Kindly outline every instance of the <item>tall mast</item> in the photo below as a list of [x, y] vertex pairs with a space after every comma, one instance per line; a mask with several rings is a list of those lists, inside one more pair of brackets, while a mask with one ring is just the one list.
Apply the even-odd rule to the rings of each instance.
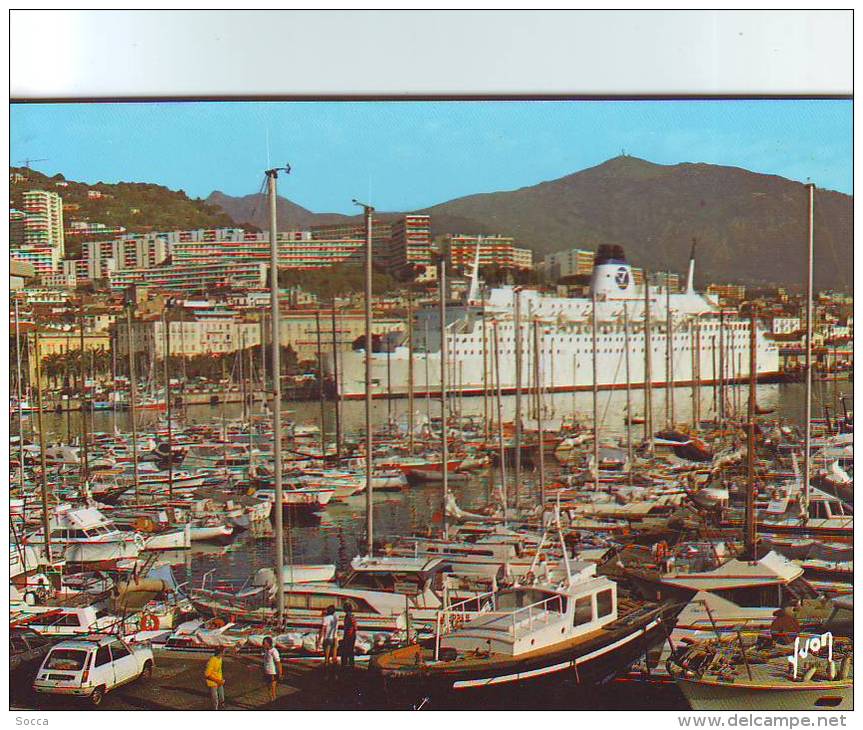
[[365, 258], [365, 393], [366, 481], [367, 555], [373, 556], [373, 503], [372, 468], [373, 448], [371, 414], [372, 408], [372, 365], [373, 349], [372, 326], [372, 228], [373, 224], [372, 215], [375, 209], [370, 205], [360, 203], [354, 199], [354, 204], [361, 206], [364, 211], [366, 235]]
[[645, 438], [648, 443], [649, 452], [652, 456], [654, 452], [654, 437], [652, 391], [652, 358], [650, 296], [650, 288], [648, 280], [648, 272], [644, 269], [644, 329], [645, 355], [644, 378], [645, 408]]
[[756, 533], [755, 526], [755, 427], [756, 405], [757, 346], [756, 335], [756, 311], [755, 304], [753, 301], [750, 309], [749, 366], [748, 434], [747, 451], [747, 487], [745, 505], [745, 528], [744, 541], [746, 557], [751, 560], [756, 559], [755, 550]]
[[431, 420], [431, 400], [429, 364], [429, 326], [428, 317], [426, 317], [424, 323], [424, 329], [425, 355], [424, 360], [426, 400], [426, 415], [427, 421], [430, 426]]
[[804, 467], [803, 492], [804, 508], [808, 511], [810, 484], [811, 413], [812, 371], [813, 302], [813, 266], [814, 244], [814, 197], [815, 185], [808, 182], [808, 243], [807, 278], [806, 333], [806, 359], [805, 363], [806, 379], [805, 412]]
[[633, 457], [631, 423], [632, 412], [631, 393], [631, 373], [630, 350], [628, 309], [628, 302], [624, 301], [623, 306], [624, 341], [625, 353], [626, 393], [626, 436], [627, 458], [629, 468], [630, 484], [632, 475]]
[[487, 327], [485, 307], [485, 302], [483, 298], [482, 309], [482, 329], [483, 375], [482, 379], [483, 385], [483, 438], [484, 445], [487, 445], [489, 438], [489, 414], [488, 391], [488, 346]]
[[407, 299], [408, 361], [408, 438], [409, 454], [414, 455], [414, 443], [415, 439], [414, 432], [414, 362], [413, 329], [412, 293], [409, 288]]
[[725, 389], [725, 373], [726, 359], [725, 355], [724, 316], [724, 310], [720, 308], [719, 345], [719, 352], [718, 356], [719, 362], [719, 394], [718, 399], [720, 429], [724, 430], [725, 426], [726, 412]]
[[318, 367], [318, 383], [320, 414], [320, 438], [321, 458], [324, 459], [326, 454], [325, 443], [326, 439], [325, 434], [325, 413], [324, 390], [323, 373], [322, 350], [320, 319], [320, 308], [315, 313], [316, 327], [317, 359]]
[[135, 351], [133, 345], [133, 322], [132, 309], [135, 302], [129, 302], [127, 308], [127, 338], [129, 362], [129, 382], [130, 386], [129, 393], [130, 417], [131, 421], [132, 441], [133, 479], [135, 503], [139, 503], [140, 496], [139, 491], [139, 470], [137, 448], [137, 435], [136, 412], [137, 388], [135, 366]]
[[87, 416], [88, 406], [86, 399], [86, 378], [85, 355], [84, 322], [83, 295], [79, 301], [79, 312], [80, 316], [79, 333], [79, 339], [80, 343], [79, 350], [79, 363], [81, 388], [80, 397], [81, 420], [83, 455], [83, 459], [81, 481], [83, 487], [89, 478], [89, 440]]
[[171, 349], [170, 340], [170, 322], [168, 316], [168, 312], [169, 302], [165, 305], [163, 317], [164, 327], [164, 372], [167, 426], [167, 435], [169, 451], [168, 466], [168, 477], [169, 499], [173, 499], [173, 452], [172, 439], [171, 404], [169, 362]]
[[698, 346], [697, 341], [696, 328], [698, 325], [698, 317], [693, 317], [689, 322], [689, 367], [692, 372], [692, 428], [697, 431], [699, 425], [698, 410], [699, 402], [701, 399], [701, 387], [699, 371], [700, 367], [701, 351]]
[[507, 502], [506, 459], [502, 407], [502, 390], [500, 374], [498, 325], [497, 320], [493, 320], [492, 326], [493, 334], [493, 341], [494, 379], [497, 385], [496, 398], [496, 403], [498, 430], [499, 455], [502, 505], [504, 512], [504, 524], [507, 524]]
[[[544, 508], [545, 504], [545, 470], [542, 413], [541, 403], [538, 402], [536, 415], [537, 425], [538, 441], [540, 505]], [[540, 392], [541, 376], [540, 372], [541, 362], [541, 352], [539, 318], [535, 318], [533, 324], [534, 346], [534, 384], [538, 399]]]
[[594, 490], [599, 491], [599, 424], [598, 401], [597, 332], [596, 292], [592, 291], [591, 320], [592, 342], [592, 405], [594, 426], [593, 431], [594, 480]]
[[441, 421], [442, 480], [443, 500], [443, 511], [442, 515], [444, 539], [448, 537], [448, 524], [446, 510], [448, 495], [448, 429], [447, 406], [447, 343], [446, 320], [446, 255], [442, 253], [440, 260], [439, 285], [440, 289], [439, 314], [440, 318], [440, 335], [441, 339], [440, 352]]
[[39, 435], [41, 496], [42, 506], [42, 523], [45, 546], [46, 561], [51, 564], [50, 523], [48, 505], [48, 489], [43, 418], [42, 387], [41, 378], [41, 356], [38, 329], [34, 333], [35, 369], [37, 400], [37, 422]]
[[674, 392], [673, 335], [673, 322], [671, 309], [670, 288], [670, 272], [666, 272], [666, 277], [666, 392], [667, 404], [666, 402], [668, 427], [673, 429], [675, 421]]
[[334, 296], [332, 300], [331, 318], [332, 340], [333, 370], [333, 383], [335, 395], [335, 407], [334, 411], [336, 432], [336, 444], [337, 458], [341, 461], [341, 445], [342, 441], [341, 426], [341, 392], [339, 376], [337, 336], [336, 315], [336, 302]]
[[24, 465], [23, 420], [22, 393], [22, 372], [19, 315], [19, 304], [18, 297], [14, 296], [15, 331], [16, 355], [16, 384], [17, 410], [19, 445], [19, 484], [21, 491], [21, 497], [24, 497], [25, 482]]
[[521, 289], [517, 288], [515, 292], [514, 325], [514, 332], [513, 336], [515, 348], [515, 464], [514, 506], [517, 511], [520, 506], [521, 468], [522, 428], [522, 395], [521, 391], [522, 369], [522, 343], [521, 320]]
[[276, 209], [277, 195], [277, 178], [280, 170], [290, 173], [290, 166], [275, 168], [266, 171], [268, 185], [270, 241], [270, 290], [272, 346], [271, 350], [273, 443], [274, 462], [275, 530], [275, 563], [277, 613], [279, 625], [284, 621], [284, 593], [283, 580], [284, 563], [283, 518], [282, 453], [280, 341], [280, 318], [278, 272], [278, 250]]

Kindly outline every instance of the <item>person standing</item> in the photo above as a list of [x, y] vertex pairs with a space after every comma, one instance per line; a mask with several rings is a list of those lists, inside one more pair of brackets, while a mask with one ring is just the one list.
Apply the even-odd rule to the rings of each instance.
[[352, 608], [349, 604], [345, 609], [345, 614], [343, 626], [343, 636], [340, 647], [341, 663], [341, 667], [354, 666], [355, 645], [357, 630], [357, 625]]
[[323, 648], [324, 656], [324, 667], [335, 666], [336, 660], [337, 629], [338, 623], [335, 614], [335, 606], [331, 605], [327, 607], [318, 638], [318, 648]]
[[207, 663], [204, 674], [207, 685], [209, 689], [214, 710], [219, 710], [224, 708], [225, 701], [224, 690], [225, 681], [223, 677], [223, 660], [224, 648], [219, 646], [215, 648], [214, 652]]
[[273, 639], [268, 636], [263, 639], [263, 671], [269, 688], [270, 700], [275, 702], [277, 694], [277, 686], [278, 680], [283, 676], [283, 671], [279, 653], [273, 643]]

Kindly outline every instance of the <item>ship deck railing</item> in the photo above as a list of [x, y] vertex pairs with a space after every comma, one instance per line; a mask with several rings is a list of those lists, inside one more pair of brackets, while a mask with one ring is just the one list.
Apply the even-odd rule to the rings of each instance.
[[[437, 613], [435, 632], [435, 660], [439, 659], [441, 638], [462, 626], [469, 621], [473, 621], [473, 627], [485, 631], [505, 633], [515, 639], [533, 630], [537, 624], [549, 624], [555, 616], [560, 617], [565, 612], [565, 600], [563, 596], [556, 594], [522, 607], [498, 611], [496, 591], [487, 591], [451, 605]], [[478, 614], [482, 614], [482, 621], [477, 623]]]

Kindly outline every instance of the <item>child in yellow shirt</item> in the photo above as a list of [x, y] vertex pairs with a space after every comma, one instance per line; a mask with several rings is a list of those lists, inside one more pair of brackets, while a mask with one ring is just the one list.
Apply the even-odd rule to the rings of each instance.
[[224, 692], [224, 687], [225, 683], [222, 672], [223, 655], [224, 651], [222, 647], [216, 647], [213, 654], [208, 661], [204, 673], [205, 679], [210, 692], [214, 710], [219, 710], [224, 708], [225, 701]]

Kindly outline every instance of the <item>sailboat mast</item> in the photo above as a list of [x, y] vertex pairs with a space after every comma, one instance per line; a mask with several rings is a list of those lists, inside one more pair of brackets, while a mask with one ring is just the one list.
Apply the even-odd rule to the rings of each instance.
[[16, 295], [14, 301], [15, 331], [16, 355], [16, 386], [17, 408], [18, 431], [19, 443], [19, 483], [22, 499], [24, 496], [25, 483], [24, 464], [23, 407], [22, 404], [22, 372], [19, 316], [19, 301]]
[[598, 378], [597, 345], [597, 325], [596, 294], [594, 290], [592, 294], [591, 316], [592, 348], [592, 379], [593, 383], [592, 392], [592, 405], [594, 426], [593, 431], [594, 482], [594, 490], [599, 491], [599, 423], [598, 400]]
[[135, 504], [139, 503], [140, 496], [139, 491], [139, 471], [137, 447], [137, 434], [136, 411], [137, 389], [135, 366], [135, 355], [132, 331], [133, 322], [132, 309], [134, 304], [129, 302], [126, 313], [127, 317], [127, 338], [129, 362], [129, 398], [132, 440], [133, 484], [134, 484]]
[[489, 439], [489, 414], [488, 391], [488, 346], [487, 327], [485, 307], [485, 302], [483, 298], [482, 311], [482, 326], [483, 372], [482, 376], [483, 388], [483, 442], [486, 446]]
[[504, 522], [506, 526], [507, 503], [506, 456], [503, 424], [502, 401], [502, 390], [500, 374], [499, 340], [497, 320], [493, 320], [492, 326], [493, 334], [493, 343], [494, 379], [497, 385], [496, 394], [496, 403], [498, 430], [500, 472], [502, 505], [504, 512]]
[[521, 390], [522, 372], [522, 343], [521, 320], [521, 291], [518, 287], [515, 292], [514, 323], [514, 332], [513, 336], [515, 348], [515, 464], [514, 506], [517, 511], [520, 506], [521, 469], [522, 429], [522, 394]]
[[441, 341], [440, 348], [441, 428], [442, 476], [442, 485], [443, 507], [442, 517], [444, 538], [448, 538], [448, 528], [446, 510], [448, 495], [448, 429], [447, 406], [447, 343], [446, 320], [446, 255], [442, 254], [440, 260], [439, 284], [440, 288], [439, 308]]
[[320, 437], [321, 459], [325, 458], [326, 449], [325, 448], [325, 410], [324, 389], [323, 372], [322, 349], [320, 318], [320, 308], [315, 313], [318, 374], [318, 387], [320, 414]]
[[[539, 471], [539, 492], [540, 504], [544, 509], [545, 503], [545, 469], [542, 403], [538, 400], [536, 417], [537, 425]], [[540, 369], [541, 363], [540, 328], [539, 319], [535, 318], [533, 324], [534, 346], [534, 383], [538, 399], [540, 398], [541, 371]]]
[[412, 293], [409, 288], [407, 298], [407, 324], [408, 346], [408, 418], [407, 422], [408, 428], [408, 441], [409, 453], [412, 457], [415, 448], [414, 423], [414, 355]]
[[81, 430], [83, 453], [83, 458], [81, 480], [82, 486], [85, 485], [89, 477], [89, 440], [87, 414], [88, 410], [88, 405], [86, 401], [86, 376], [85, 355], [84, 322], [83, 295], [79, 300], [79, 362], [81, 389], [80, 394], [81, 426]]
[[627, 458], [629, 466], [628, 472], [631, 480], [633, 460], [632, 437], [632, 423], [631, 380], [630, 346], [629, 333], [628, 302], [624, 301], [623, 306], [624, 343], [625, 351], [626, 393], [626, 436]]
[[335, 407], [334, 411], [336, 434], [336, 446], [337, 458], [341, 461], [341, 445], [342, 441], [341, 426], [341, 392], [339, 376], [337, 332], [336, 317], [336, 302], [334, 296], [332, 302], [331, 316], [332, 342], [333, 368], [333, 386], [335, 394]]
[[650, 286], [648, 280], [648, 273], [645, 268], [643, 275], [644, 279], [644, 331], [645, 353], [644, 376], [645, 411], [645, 421], [644, 436], [648, 444], [650, 455], [654, 454], [654, 440], [652, 390], [652, 354], [651, 337]]
[[[280, 334], [279, 286], [278, 281], [278, 249], [276, 212], [278, 167], [266, 171], [268, 186], [270, 241], [270, 285], [272, 341], [271, 365], [272, 371], [272, 411], [273, 433], [275, 515], [275, 582], [278, 623], [282, 624], [284, 617], [284, 591], [283, 580], [284, 562], [283, 517], [282, 454], [281, 400]], [[290, 173], [290, 167], [280, 168]]]
[[354, 200], [354, 204], [362, 206], [364, 211], [366, 235], [365, 258], [365, 426], [366, 448], [365, 470], [366, 474], [366, 511], [367, 533], [367, 555], [373, 556], [373, 502], [372, 469], [373, 447], [371, 413], [372, 409], [372, 366], [373, 348], [372, 325], [372, 228], [373, 224], [372, 215], [375, 209], [367, 204], [361, 204]]
[[755, 543], [756, 539], [755, 528], [755, 426], [756, 404], [757, 347], [756, 336], [756, 311], [755, 304], [753, 301], [750, 309], [749, 366], [748, 436], [747, 447], [747, 487], [745, 505], [745, 529], [744, 542], [746, 555], [751, 560], [755, 559]]
[[51, 564], [50, 525], [48, 503], [48, 489], [43, 417], [42, 387], [41, 378], [41, 356], [38, 329], [34, 333], [35, 369], [37, 400], [37, 422], [39, 438], [41, 495], [42, 507], [42, 523], [45, 545], [46, 561]]
[[673, 429], [675, 421], [674, 386], [674, 375], [673, 352], [674, 343], [673, 338], [673, 323], [671, 307], [670, 290], [670, 273], [666, 273], [666, 381], [667, 415], [668, 427]]
[[171, 349], [170, 338], [170, 321], [168, 317], [168, 310], [169, 304], [166, 304], [163, 317], [164, 327], [164, 369], [165, 391], [168, 447], [169, 451], [168, 466], [168, 476], [169, 498], [173, 500], [173, 447], [172, 443], [171, 404], [170, 384], [169, 361]]
[[808, 242], [807, 275], [806, 336], [806, 355], [805, 366], [806, 376], [805, 417], [804, 462], [803, 497], [804, 508], [808, 510], [810, 491], [811, 410], [812, 376], [813, 299], [813, 265], [814, 243], [814, 197], [815, 185], [808, 182]]

